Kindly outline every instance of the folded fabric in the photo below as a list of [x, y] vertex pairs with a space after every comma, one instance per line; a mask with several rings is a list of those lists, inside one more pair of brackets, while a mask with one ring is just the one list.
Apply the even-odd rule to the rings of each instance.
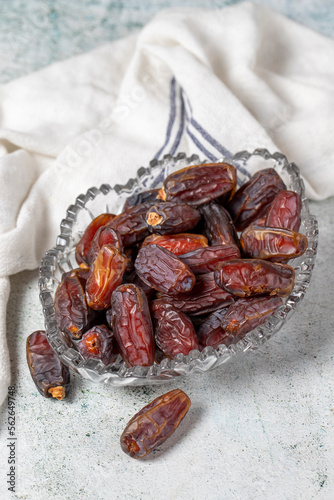
[[253, 150], [258, 147], [281, 151], [300, 166], [310, 199], [321, 199], [334, 194], [334, 76], [332, 66], [334, 58], [334, 42], [265, 8], [247, 2], [220, 10], [188, 9], [181, 8], [162, 11], [142, 31], [122, 40], [110, 43], [89, 53], [64, 61], [0, 87], [0, 308], [2, 312], [0, 324], [0, 403], [4, 398], [9, 382], [8, 352], [6, 347], [4, 314], [9, 294], [8, 276], [22, 270], [36, 268], [45, 250], [54, 245], [60, 222], [68, 205], [80, 194], [93, 185], [123, 183], [153, 158], [182, 151], [213, 161], [244, 149]]

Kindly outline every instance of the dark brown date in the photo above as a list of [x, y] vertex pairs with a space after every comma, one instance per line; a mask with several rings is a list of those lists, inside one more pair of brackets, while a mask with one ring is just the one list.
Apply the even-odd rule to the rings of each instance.
[[121, 237], [117, 230], [114, 229], [109, 226], [103, 226], [98, 229], [92, 241], [89, 253], [89, 264], [91, 265], [96, 258], [103, 245], [110, 245], [116, 247], [122, 254], [123, 250], [123, 246]]
[[229, 345], [231, 340], [231, 335], [224, 330], [221, 325], [222, 320], [226, 314], [229, 308], [223, 308], [217, 310], [212, 313], [203, 321], [201, 323], [197, 330], [197, 335], [201, 348], [209, 346], [216, 348], [221, 344]]
[[86, 285], [86, 292], [87, 302], [90, 307], [95, 310], [109, 309], [110, 305], [111, 296], [113, 292], [122, 282], [123, 276], [127, 266], [127, 260], [123, 254], [115, 247], [108, 245], [104, 245], [101, 249], [96, 258], [92, 264]]
[[55, 312], [57, 324], [60, 330], [76, 339], [80, 338], [84, 332], [90, 328], [92, 321], [94, 317], [94, 313], [88, 306], [82, 282], [77, 274], [67, 273], [62, 279], [56, 290], [54, 303], [55, 307]]
[[284, 183], [273, 167], [256, 172], [251, 179], [238, 189], [234, 195], [227, 208], [233, 220], [236, 230], [241, 231], [258, 218], [262, 217], [266, 213], [267, 209], [280, 190], [287, 189]]
[[103, 364], [107, 366], [115, 360], [117, 356], [117, 349], [113, 334], [105, 325], [97, 325], [87, 331], [77, 345], [79, 351], [84, 358], [87, 359], [93, 358], [102, 361]]
[[201, 248], [180, 256], [179, 255], [180, 260], [186, 264], [192, 271], [195, 275], [208, 273], [214, 271], [218, 263], [232, 259], [240, 258], [240, 252], [237, 246], [233, 244], [229, 245]]
[[188, 167], [172, 173], [165, 179], [163, 188], [160, 191], [159, 198], [165, 201], [175, 201], [182, 202], [197, 206], [208, 202], [214, 199], [221, 203], [226, 203], [232, 196], [236, 188], [237, 176], [235, 166], [224, 163], [216, 164], [205, 164]]
[[307, 238], [303, 235], [287, 229], [255, 226], [250, 226], [245, 229], [241, 235], [240, 240], [243, 256], [252, 258], [267, 259], [276, 262], [286, 261], [299, 256], [303, 254], [307, 248]]
[[211, 203], [200, 208], [205, 221], [205, 232], [209, 240], [211, 245], [230, 245], [234, 244], [239, 246], [238, 238], [232, 219], [230, 215], [225, 208], [215, 203]]
[[156, 293], [156, 290], [150, 286], [139, 277], [135, 271], [132, 272], [132, 273], [123, 279], [123, 283], [130, 283], [134, 284], [142, 289], [146, 296], [148, 300], [154, 299], [153, 298]]
[[103, 213], [94, 219], [88, 226], [82, 236], [76, 247], [75, 253], [75, 257], [78, 264], [84, 263], [89, 264], [89, 254], [92, 241], [96, 233], [99, 228], [108, 224], [115, 218], [115, 215], [106, 213]]
[[195, 208], [184, 203], [167, 202], [165, 203], [156, 204], [150, 208], [146, 215], [146, 222], [150, 230], [155, 233], [162, 234], [182, 233], [182, 232], [191, 230], [196, 226], [201, 219], [200, 212]]
[[133, 207], [140, 204], [148, 202], [152, 202], [152, 204], [158, 201], [158, 199], [159, 189], [153, 189], [151, 190], [145, 191], [140, 193], [136, 193], [127, 198], [124, 205], [123, 210], [123, 211], [128, 210]]
[[282, 299], [279, 297], [273, 297], [264, 296], [260, 297], [244, 298], [239, 299], [233, 304], [229, 308], [222, 321], [221, 325], [225, 332], [234, 336], [235, 340], [239, 340], [241, 338], [247, 333], [264, 323], [264, 321], [276, 311], [283, 303]]
[[154, 363], [155, 355], [155, 349], [153, 329], [147, 298], [142, 290], [134, 284], [125, 284], [120, 286], [113, 292], [111, 301], [112, 309], [112, 314], [113, 330], [120, 353], [128, 366], [148, 366]]
[[188, 355], [191, 350], [198, 349], [198, 342], [195, 330], [190, 318], [176, 308], [171, 304], [161, 299], [151, 302], [151, 312], [154, 326], [155, 340], [158, 347], [167, 357], [173, 357], [180, 353], [186, 355]]
[[27, 337], [26, 350], [27, 361], [32, 378], [40, 394], [47, 398], [52, 397], [61, 400], [68, 394], [70, 385], [70, 373], [68, 367], [62, 363], [48, 342], [45, 331], [36, 331]]
[[287, 297], [291, 292], [294, 285], [295, 271], [291, 266], [258, 259], [239, 259], [220, 263], [215, 270], [215, 279], [217, 284], [226, 291], [239, 297], [247, 297], [266, 294], [272, 296]]
[[150, 234], [145, 218], [147, 212], [153, 204], [150, 202], [146, 202], [139, 205], [137, 205], [123, 212], [114, 218], [109, 225], [118, 231], [121, 236], [124, 247], [127, 247], [141, 241]]
[[195, 281], [195, 276], [186, 264], [185, 264], [176, 256], [171, 252], [157, 245], [148, 245], [140, 249], [135, 264], [136, 273], [145, 283], [160, 292], [176, 294], [189, 291], [194, 287]]
[[173, 253], [173, 254], [178, 256], [197, 249], [200, 248], [208, 247], [208, 241], [206, 237], [200, 234], [186, 233], [181, 233], [177, 234], [173, 234], [161, 235], [153, 234], [145, 238], [144, 243], [143, 241], [142, 246], [148, 246], [146, 245], [156, 244], [165, 248]]
[[205, 314], [226, 306], [232, 304], [234, 300], [233, 296], [218, 287], [214, 279], [214, 273], [209, 273], [197, 276], [195, 287], [190, 292], [173, 295], [163, 294], [158, 293], [158, 298], [161, 298], [170, 303], [175, 307], [185, 313], [195, 316]]
[[180, 389], [175, 389], [157, 398], [139, 411], [128, 423], [121, 436], [120, 441], [122, 450], [128, 455], [133, 458], [143, 458], [150, 452], [160, 445], [173, 434], [185, 416], [191, 406], [191, 402], [188, 396]]
[[301, 219], [301, 211], [302, 203], [300, 195], [292, 191], [284, 190], [278, 193], [269, 208], [265, 221], [265, 226], [274, 227], [279, 227], [289, 229], [298, 232], [300, 227]]

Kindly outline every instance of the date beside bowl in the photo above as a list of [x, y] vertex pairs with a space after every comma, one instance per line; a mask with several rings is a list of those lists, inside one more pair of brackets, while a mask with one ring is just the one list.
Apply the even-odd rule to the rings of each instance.
[[[270, 155], [267, 150], [260, 149], [250, 153], [244, 151], [220, 161], [236, 166], [239, 187], [246, 184], [257, 170], [274, 169], [282, 180], [287, 190], [295, 192], [301, 201], [300, 220], [299, 241], [292, 244], [301, 248], [300, 252], [296, 251], [289, 262], [290, 270], [282, 269], [282, 264], [276, 263], [257, 266], [243, 265], [243, 272], [253, 276], [263, 268], [274, 276], [273, 280], [286, 290], [282, 298], [269, 296], [260, 301], [262, 310], [269, 311], [263, 323], [232, 343], [223, 337], [200, 350], [197, 341], [188, 333], [192, 348], [188, 354], [176, 354], [171, 351], [169, 355], [146, 366], [129, 366], [119, 354], [106, 363], [92, 357], [86, 359], [76, 341], [70, 343], [67, 336], [58, 328], [54, 303], [55, 294], [64, 274], [78, 267], [78, 244], [91, 220], [105, 213], [119, 214], [129, 197], [133, 200], [140, 198], [140, 193], [155, 189], [162, 203], [156, 205], [156, 210], [147, 214], [147, 224], [157, 228], [153, 235], [148, 237], [148, 244], [142, 247], [141, 257], [137, 261], [138, 278], [149, 284], [144, 264], [157, 247], [160, 261], [169, 266], [170, 252], [162, 250], [158, 243], [165, 238], [165, 230], [159, 231], [163, 216], [169, 209], [168, 200], [174, 196], [175, 188], [172, 182], [163, 184], [164, 180], [173, 173], [193, 165], [204, 164], [198, 156], [187, 157], [183, 152], [175, 157], [169, 156], [151, 162], [149, 168], [139, 168], [136, 179], [130, 179], [125, 186], [117, 185], [113, 187], [107, 184], [89, 189], [85, 195], [78, 196], [75, 203], [68, 208], [66, 216], [61, 223], [61, 231], [55, 247], [47, 251], [41, 263], [39, 280], [40, 298], [43, 307], [46, 333], [49, 343], [62, 361], [85, 377], [96, 382], [104, 382], [114, 386], [155, 384], [165, 382], [179, 376], [189, 376], [194, 372], [209, 371], [237, 355], [250, 350], [255, 350], [279, 330], [294, 312], [306, 293], [311, 277], [317, 250], [317, 221], [310, 213], [298, 167], [279, 153]], [[220, 268], [213, 272], [217, 265], [213, 254], [219, 246], [206, 246], [205, 237], [211, 238], [210, 225], [218, 215], [219, 207], [207, 205], [210, 200], [203, 198], [200, 211], [206, 222], [206, 235], [199, 238], [188, 236], [187, 245], [193, 245], [194, 250], [184, 258], [179, 254], [175, 259], [181, 269], [192, 269], [191, 275], [179, 283], [180, 290], [167, 307], [163, 299], [172, 297], [164, 289], [169, 283], [153, 284], [158, 294], [151, 317], [166, 318], [177, 313], [183, 295], [187, 296], [187, 286], [199, 290], [198, 297], [206, 293], [213, 295], [212, 286], [220, 285], [218, 293], [228, 296], [226, 278], [231, 265], [220, 264]], [[266, 216], [273, 226], [269, 235], [261, 216], [249, 231], [248, 223], [239, 209], [245, 195], [230, 208], [238, 231], [244, 230], [241, 244], [244, 257], [255, 259], [266, 259], [254, 241], [263, 241], [269, 237], [277, 248], [277, 237], [284, 248], [291, 248], [291, 230], [275, 232], [279, 210], [270, 209]], [[228, 319], [244, 307], [254, 310], [251, 300], [258, 304], [258, 300], [250, 299], [239, 283], [238, 295], [238, 311], [234, 311], [232, 305], [228, 313], [219, 318], [218, 310], [209, 321], [228, 324]], [[114, 250], [98, 258], [118, 260], [119, 267], [126, 273], [126, 264], [116, 236], [110, 230], [99, 237], [114, 242]], [[191, 206], [187, 191], [178, 194], [180, 207], [183, 202], [189, 213], [186, 219], [197, 225], [198, 206]], [[95, 309], [106, 308], [110, 297], [105, 302], [94, 295], [96, 287], [91, 277], [89, 296]], [[193, 267], [196, 251], [206, 255], [206, 262], [211, 262], [212, 268]], [[205, 322], [201, 327], [194, 308], [189, 313], [198, 332], [205, 336]], [[187, 324], [188, 312], [184, 311], [185, 318], [177, 316], [177, 321], [184, 321], [189, 333], [192, 328]], [[170, 233], [192, 231], [180, 225], [177, 230], [171, 226]], [[275, 178], [266, 189], [275, 189], [277, 182]], [[86, 257], [95, 262], [94, 248]], [[295, 273], [293, 288], [289, 287], [291, 273]], [[80, 339], [82, 332], [71, 332], [73, 337]], [[284, 203], [295, 203], [292, 194]], [[165, 332], [158, 332], [163, 346]], [[255, 255], [247, 255], [250, 247]], [[150, 209], [152, 201], [145, 201]], [[128, 240], [126, 246], [136, 243]], [[271, 287], [268, 293], [276, 294]], [[78, 286], [78, 279], [71, 286]], [[215, 312], [216, 308], [204, 312]], [[283, 260], [278, 254], [277, 261]], [[182, 175], [177, 173], [172, 179]], [[238, 258], [238, 254], [228, 258]]]

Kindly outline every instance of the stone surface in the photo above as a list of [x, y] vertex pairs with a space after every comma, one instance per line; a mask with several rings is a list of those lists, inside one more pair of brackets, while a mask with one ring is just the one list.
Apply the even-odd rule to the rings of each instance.
[[[25, 342], [28, 334], [43, 327], [43, 319], [38, 297], [37, 272], [24, 272], [12, 277], [7, 323], [12, 367], [12, 384], [17, 387], [16, 406], [17, 464], [16, 495], [7, 491], [8, 455], [7, 406], [3, 407], [0, 416], [0, 499], [15, 498], [31, 500], [62, 499], [160, 499], [193, 499], [302, 500], [334, 498], [334, 386], [333, 290], [334, 202], [333, 198], [320, 203], [311, 203], [311, 212], [318, 216], [320, 229], [319, 252], [310, 288], [301, 306], [286, 326], [258, 351], [240, 357], [212, 372], [156, 387], [113, 389], [103, 385], [95, 385], [74, 375], [71, 397], [63, 402], [44, 400], [33, 386], [25, 359]], [[0, 69], [3, 82], [125, 34], [141, 26], [161, 7], [180, 5], [177, 1], [129, 2], [104, 1], [52, 2], [14, 0], [0, 3]], [[139, 409], [160, 394], [179, 386], [192, 398], [192, 408], [172, 439], [142, 462], [131, 459], [120, 450], [119, 437], [127, 421]], [[272, 1], [262, 2], [326, 34], [334, 33], [333, 12], [329, 13], [331, 0], [298, 2]], [[194, 6], [220, 6], [234, 2], [196, 1], [181, 3]]]

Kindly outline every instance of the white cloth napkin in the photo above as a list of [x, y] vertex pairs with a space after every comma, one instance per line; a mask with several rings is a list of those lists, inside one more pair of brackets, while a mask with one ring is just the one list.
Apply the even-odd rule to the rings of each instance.
[[4, 399], [10, 380], [5, 331], [5, 312], [9, 291], [8, 276], [19, 271], [36, 268], [45, 250], [53, 246], [66, 209], [76, 196], [93, 185], [123, 183], [153, 158], [182, 151], [212, 160], [246, 149], [265, 147], [271, 151], [280, 150], [301, 167], [309, 198], [321, 199], [334, 194], [334, 42], [267, 9], [247, 2], [220, 10], [188, 9], [172, 9], [161, 12], [140, 32], [125, 39], [108, 44], [91, 52], [54, 65], [0, 87], [0, 402]]

